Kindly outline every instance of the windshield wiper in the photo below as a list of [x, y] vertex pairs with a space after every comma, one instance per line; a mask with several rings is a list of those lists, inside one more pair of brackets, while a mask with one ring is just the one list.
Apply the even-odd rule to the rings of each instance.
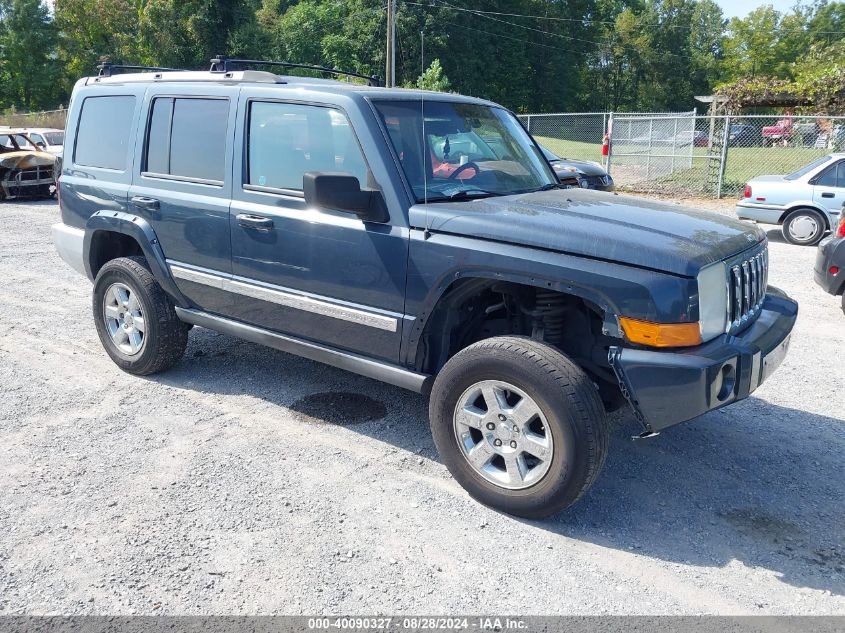
[[510, 194], [480, 189], [464, 189], [448, 194], [433, 196], [428, 196], [428, 202], [438, 202], [460, 200], [472, 200], [495, 196], [502, 196]]
[[469, 189], [467, 190], [461, 190], [445, 196], [445, 199], [452, 200], [468, 199], [507, 195], [509, 194], [481, 189]]
[[561, 183], [550, 183], [540, 187], [536, 189], [526, 191], [525, 193], [530, 193], [546, 191], [554, 189], [559, 189], [563, 188]]

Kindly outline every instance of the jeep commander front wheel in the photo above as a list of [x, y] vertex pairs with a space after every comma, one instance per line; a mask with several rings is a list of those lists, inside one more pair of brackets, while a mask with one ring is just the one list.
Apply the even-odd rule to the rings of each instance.
[[548, 345], [523, 337], [504, 336], [483, 340], [462, 350], [448, 362], [437, 376], [431, 394], [430, 415], [433, 438], [444, 463], [455, 478], [475, 500], [507, 513], [528, 518], [538, 518], [550, 515], [574, 503], [593, 483], [601, 469], [607, 452], [608, 430], [603, 406], [596, 388], [586, 374], [566, 356]]

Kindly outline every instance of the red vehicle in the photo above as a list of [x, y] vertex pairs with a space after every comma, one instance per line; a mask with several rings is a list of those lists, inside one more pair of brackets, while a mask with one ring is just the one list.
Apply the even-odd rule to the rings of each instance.
[[777, 121], [776, 125], [762, 127], [762, 135], [763, 139], [773, 145], [789, 138], [792, 133], [793, 123], [791, 115]]

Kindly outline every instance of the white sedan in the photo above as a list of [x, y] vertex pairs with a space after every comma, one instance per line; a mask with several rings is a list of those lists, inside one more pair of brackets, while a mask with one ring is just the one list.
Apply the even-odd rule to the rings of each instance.
[[747, 183], [743, 196], [737, 204], [736, 213], [739, 218], [762, 223], [781, 225], [784, 238], [790, 243], [800, 245], [815, 245], [822, 239], [826, 232], [837, 226], [845, 198], [845, 153], [834, 153], [818, 159], [788, 175], [770, 175], [757, 177]]

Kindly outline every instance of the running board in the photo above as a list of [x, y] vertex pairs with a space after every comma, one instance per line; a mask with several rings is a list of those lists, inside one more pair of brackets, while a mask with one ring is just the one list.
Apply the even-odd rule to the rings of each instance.
[[175, 309], [178, 317], [184, 322], [216, 331], [336, 367], [406, 389], [420, 393], [426, 393], [430, 387], [430, 376], [413, 372], [395, 365], [381, 362], [306, 341], [200, 311], [177, 307]]

